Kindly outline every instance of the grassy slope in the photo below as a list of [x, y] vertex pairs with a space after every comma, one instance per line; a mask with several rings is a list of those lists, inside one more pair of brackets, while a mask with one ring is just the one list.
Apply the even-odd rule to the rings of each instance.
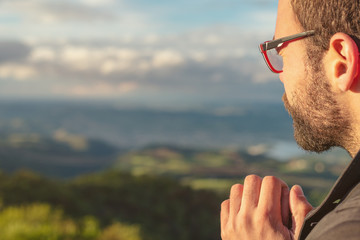
[[340, 172], [344, 167], [344, 162], [330, 162], [323, 159], [293, 159], [287, 162], [282, 162], [271, 159], [262, 155], [257, 156], [253, 156], [241, 151], [234, 151], [196, 150], [171, 147], [155, 147], [146, 149], [129, 152], [119, 156], [113, 168], [129, 171], [135, 175], [150, 174], [171, 176], [179, 179], [182, 183], [190, 186], [196, 189], [206, 189], [213, 190], [221, 194], [226, 194], [232, 184], [242, 182], [245, 176], [251, 174], [256, 174], [260, 176], [273, 175], [280, 177], [290, 185], [299, 184], [303, 187], [311, 202], [315, 205], [319, 204], [332, 185], [335, 181]]

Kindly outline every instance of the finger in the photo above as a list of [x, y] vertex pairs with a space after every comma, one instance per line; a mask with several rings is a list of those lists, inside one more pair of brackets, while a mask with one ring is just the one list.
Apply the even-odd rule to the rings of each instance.
[[242, 197], [243, 193], [243, 185], [239, 184], [236, 184], [232, 186], [230, 193], [230, 216], [229, 214], [230, 219], [231, 219], [235, 218], [239, 211], [241, 206]]
[[250, 175], [245, 178], [244, 182], [243, 193], [242, 204], [242, 208], [240, 208], [245, 210], [243, 211], [248, 211], [249, 209], [256, 208], [258, 204], [259, 200], [260, 191], [262, 182], [261, 178], [255, 175]]
[[288, 228], [290, 228], [290, 211], [289, 196], [290, 192], [288, 186], [284, 186], [286, 187], [282, 187], [281, 200], [281, 209], [283, 225], [287, 227]]
[[[268, 176], [263, 179], [261, 187], [260, 195], [259, 200], [259, 208], [262, 209], [268, 213], [275, 217], [279, 220], [283, 221], [283, 212], [285, 209], [285, 207], [283, 211], [282, 207], [282, 195], [283, 189], [287, 188], [287, 185], [281, 180], [275, 177], [271, 176]], [[284, 203], [286, 204], [286, 202], [284, 199]], [[284, 189], [284, 193], [286, 192]]]
[[294, 234], [295, 239], [298, 239], [304, 220], [306, 216], [312, 209], [312, 207], [305, 197], [301, 187], [297, 185], [296, 185], [294, 186], [293, 186], [290, 192], [290, 208], [293, 218], [292, 227], [292, 231]]
[[228, 221], [229, 217], [229, 201], [230, 203], [229, 199], [224, 201], [223, 201], [221, 205], [220, 219], [221, 221], [221, 231], [223, 232], [225, 231], [225, 227]]

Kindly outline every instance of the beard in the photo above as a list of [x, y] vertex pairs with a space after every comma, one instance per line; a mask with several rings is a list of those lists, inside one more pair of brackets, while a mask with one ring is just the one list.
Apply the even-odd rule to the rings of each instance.
[[340, 106], [334, 97], [334, 94], [329, 84], [322, 66], [319, 66], [317, 70], [309, 66], [322, 65], [318, 62], [311, 65], [307, 64], [306, 79], [306, 85], [302, 88], [294, 93], [291, 106], [285, 92], [283, 97], [283, 101], [286, 109], [292, 117], [294, 130], [294, 137], [298, 145], [305, 150], [319, 153], [328, 150], [333, 147], [338, 146], [344, 147], [345, 141], [349, 141], [350, 137], [350, 118]]

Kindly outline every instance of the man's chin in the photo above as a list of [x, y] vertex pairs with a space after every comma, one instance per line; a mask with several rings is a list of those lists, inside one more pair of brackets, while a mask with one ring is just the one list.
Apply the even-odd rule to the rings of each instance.
[[299, 134], [295, 132], [294, 135], [295, 140], [298, 146], [302, 149], [309, 152], [313, 152], [320, 153], [330, 150], [334, 145], [326, 143], [322, 143], [318, 142], [314, 139], [308, 139], [310, 138], [302, 135], [300, 137]]
[[314, 132], [314, 127], [312, 127], [309, 121], [305, 120], [306, 119], [300, 112], [300, 110], [296, 109], [290, 105], [286, 93], [283, 94], [282, 101], [284, 102], [284, 106], [293, 120], [294, 138], [296, 142], [299, 147], [306, 151], [320, 153], [326, 151], [330, 149], [336, 145], [331, 141], [315, 131]]

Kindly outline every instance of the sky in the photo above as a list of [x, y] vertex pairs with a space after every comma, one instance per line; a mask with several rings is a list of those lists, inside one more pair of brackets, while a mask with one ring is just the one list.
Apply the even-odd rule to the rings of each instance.
[[206, 103], [221, 104], [264, 101], [280, 101], [283, 89], [278, 77], [268, 70], [258, 50], [259, 43], [272, 38], [276, 19], [277, 0], [183, 0], [179, 1], [159, 0], [0, 0], [0, 81], [0, 98], [27, 99], [111, 100], [152, 105], [185, 106], [194, 106]]

